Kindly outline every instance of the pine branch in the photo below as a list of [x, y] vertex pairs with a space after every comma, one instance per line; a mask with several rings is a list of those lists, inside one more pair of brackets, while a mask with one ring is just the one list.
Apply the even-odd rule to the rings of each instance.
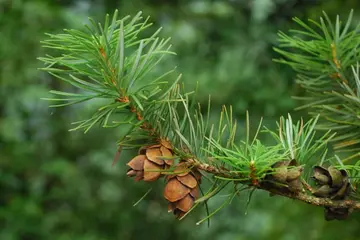
[[[302, 120], [294, 123], [290, 115], [286, 119], [281, 117], [276, 133], [264, 127], [261, 121], [253, 138], [250, 138], [250, 118], [248, 112], [246, 118], [246, 138], [242, 140], [237, 137], [237, 120], [233, 118], [232, 108], [223, 106], [218, 122], [211, 122], [209, 118], [210, 110], [210, 98], [205, 118], [202, 114], [201, 105], [196, 106], [196, 92], [186, 92], [181, 80], [181, 76], [170, 82], [164, 79], [169, 79], [173, 70], [156, 76], [153, 71], [165, 55], [175, 54], [169, 51], [169, 40], [157, 37], [159, 30], [150, 37], [141, 37], [143, 30], [151, 26], [147, 18], [143, 20], [140, 13], [132, 18], [128, 17], [118, 20], [116, 10], [112, 22], [107, 15], [104, 26], [90, 19], [91, 25], [85, 27], [86, 31], [66, 30], [65, 34], [49, 35], [50, 39], [43, 42], [44, 46], [59, 51], [57, 56], [47, 56], [39, 59], [47, 64], [44, 69], [56, 78], [73, 86], [78, 92], [54, 90], [50, 92], [57, 97], [46, 99], [55, 102], [54, 107], [66, 106], [90, 100], [104, 98], [108, 103], [99, 108], [90, 118], [76, 122], [75, 130], [82, 129], [86, 132], [99, 123], [104, 127], [121, 127], [128, 130], [119, 140], [119, 149], [116, 155], [119, 156], [121, 149], [135, 148], [139, 149], [137, 156], [127, 163], [129, 167], [127, 174], [137, 180], [154, 181], [165, 175], [166, 182], [164, 196], [169, 202], [169, 210], [181, 219], [201, 203], [205, 203], [221, 191], [230, 183], [234, 183], [235, 187], [228, 200], [213, 213], [208, 213], [208, 219], [241, 191], [248, 189], [261, 189], [271, 193], [325, 207], [325, 215], [328, 220], [346, 218], [352, 209], [359, 209], [359, 203], [350, 199], [358, 194], [355, 189], [360, 171], [357, 165], [345, 165], [336, 157], [330, 157], [327, 150], [327, 143], [335, 138], [349, 139], [347, 134], [335, 135], [329, 131], [318, 138], [314, 129], [318, 126], [318, 117], [304, 123]], [[282, 33], [285, 44], [299, 48], [316, 57], [281, 52], [294, 62], [286, 62], [303, 73], [302, 78], [311, 90], [325, 86], [323, 77], [317, 78], [314, 84], [309, 82], [315, 76], [321, 74], [329, 75], [333, 70], [324, 67], [327, 59], [331, 53], [330, 65], [340, 72], [346, 64], [351, 64], [355, 55], [344, 61], [337, 59], [349, 51], [338, 53], [333, 47], [325, 58], [323, 52], [316, 52], [320, 44], [325, 50], [330, 38], [323, 22], [319, 25], [323, 30], [325, 38], [318, 34], [298, 20], [297, 21], [309, 31], [304, 35], [316, 38], [318, 42], [304, 42], [299, 39], [290, 39]], [[344, 73], [339, 75], [340, 87], [331, 85], [328, 90], [335, 89], [330, 100], [348, 101], [354, 104], [358, 101], [350, 92], [350, 78]], [[203, 178], [207, 178], [213, 185], [199, 197], [200, 185]], [[263, 144], [259, 138], [259, 134], [268, 134], [276, 140], [273, 145]], [[336, 44], [351, 43], [351, 34], [344, 33], [337, 37]], [[356, 84], [360, 87], [358, 74], [354, 68]], [[334, 111], [328, 104], [321, 110]], [[343, 104], [347, 111], [351, 110], [350, 105]], [[237, 189], [237, 184], [241, 184], [243, 189]], [[349, 92], [343, 95], [339, 90]]]
[[[352, 200], [332, 200], [329, 198], [323, 198], [315, 197], [304, 192], [306, 191], [294, 193], [290, 192], [285, 192], [281, 189], [274, 188], [270, 188], [266, 186], [261, 185], [257, 187], [257, 188], [268, 192], [275, 195], [278, 195], [292, 199], [298, 200], [307, 203], [311, 205], [324, 207], [341, 208], [360, 209], [360, 202]], [[191, 164], [193, 163], [196, 168], [203, 171], [219, 177], [231, 179], [242, 179], [245, 177], [241, 174], [235, 173], [231, 173], [231, 171], [223, 169], [219, 169], [212, 166], [208, 164], [203, 164], [192, 161], [194, 160], [189, 160], [188, 163]], [[305, 182], [304, 185], [308, 183]]]

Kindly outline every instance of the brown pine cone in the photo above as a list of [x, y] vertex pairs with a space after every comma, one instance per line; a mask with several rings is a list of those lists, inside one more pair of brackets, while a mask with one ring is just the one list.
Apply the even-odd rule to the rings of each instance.
[[[348, 175], [345, 170], [339, 170], [332, 166], [325, 168], [321, 166], [315, 166], [313, 169], [314, 173], [313, 178], [319, 187], [313, 192], [313, 195], [318, 197], [325, 198], [330, 198], [336, 200], [342, 200], [347, 199], [351, 192], [351, 188]], [[337, 220], [343, 220], [347, 218], [350, 213], [350, 209], [346, 208], [337, 208], [325, 207], [324, 213], [326, 221]]]
[[159, 145], [157, 144], [140, 148], [137, 156], [127, 163], [130, 168], [126, 174], [130, 177], [135, 177], [135, 181], [143, 180], [148, 182], [157, 180], [161, 175], [161, 170], [169, 168], [173, 163], [173, 159], [171, 159], [173, 156], [172, 147], [170, 143], [165, 140], [161, 140]]
[[168, 207], [168, 211], [174, 213], [178, 219], [186, 214], [193, 206], [195, 201], [199, 195], [199, 185], [201, 181], [201, 174], [196, 170], [190, 170], [186, 167], [184, 163], [179, 163], [174, 170], [174, 174], [168, 176], [166, 185], [164, 191], [164, 196], [169, 202]]
[[339, 170], [332, 166], [326, 168], [319, 166], [315, 166], [313, 169], [314, 173], [313, 178], [319, 187], [315, 190], [316, 191], [312, 194], [318, 197], [329, 197], [335, 200], [341, 200], [346, 199], [350, 193], [350, 185], [349, 178], [345, 170]]

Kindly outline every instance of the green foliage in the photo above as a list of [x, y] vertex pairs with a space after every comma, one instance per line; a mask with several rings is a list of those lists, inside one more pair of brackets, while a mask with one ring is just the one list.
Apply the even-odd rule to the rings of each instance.
[[[269, 47], [274, 44], [276, 29], [289, 29], [288, 16], [299, 16], [302, 20], [309, 16], [318, 16], [322, 8], [330, 15], [358, 7], [357, 1], [324, 1], [319, 4], [302, 1], [258, 1], [256, 6], [240, 1], [175, 1], [171, 2], [134, 0], [130, 1], [41, 1], [6, 0], [0, 2], [0, 53], [2, 57], [0, 67], [0, 205], [0, 238], [9, 239], [141, 239], [149, 237], [161, 239], [296, 239], [300, 238], [319, 239], [357, 239], [359, 229], [356, 214], [346, 222], [325, 223], [321, 216], [322, 210], [283, 199], [270, 199], [265, 193], [255, 192], [246, 216], [243, 202], [247, 197], [246, 192], [241, 192], [239, 200], [235, 199], [212, 219], [211, 229], [205, 226], [193, 227], [203, 212], [193, 213], [180, 223], [164, 213], [164, 202], [157, 193], [162, 191], [155, 186], [143, 202], [135, 207], [131, 207], [147, 190], [148, 186], [135, 184], [125, 178], [122, 163], [131, 156], [123, 152], [117, 168], [111, 168], [111, 161], [116, 148], [115, 142], [127, 129], [100, 130], [95, 127], [84, 136], [80, 133], [65, 131], [72, 127], [67, 122], [92, 115], [104, 102], [95, 100], [87, 104], [48, 110], [46, 102], [38, 100], [50, 89], [81, 94], [62, 82], [56, 81], [36, 70], [42, 65], [34, 59], [45, 54], [38, 41], [45, 39], [44, 32], [58, 33], [63, 28], [81, 28], [80, 24], [90, 15], [103, 17], [104, 11], [111, 12], [119, 6], [122, 16], [143, 9], [146, 15], [152, 15], [156, 27], [164, 26], [164, 35], [172, 36], [173, 50], [179, 54], [162, 62], [159, 72], [166, 72], [175, 65], [180, 66], [187, 86], [199, 81], [198, 98], [205, 107], [211, 92], [213, 112], [208, 115], [211, 120], [217, 117], [219, 108], [224, 104], [233, 104], [233, 115], [241, 120], [237, 122], [239, 138], [243, 138], [242, 130], [245, 124], [242, 120], [245, 110], [249, 108], [254, 122], [262, 116], [273, 116], [284, 115], [294, 107], [296, 102], [290, 100], [289, 96], [303, 94], [296, 88], [292, 88], [292, 72], [271, 63], [271, 59], [277, 57]], [[208, 202], [211, 212], [220, 206], [224, 198], [220, 195]], [[265, 125], [271, 127], [273, 120], [265, 117]], [[359, 19], [356, 11], [353, 18]], [[257, 127], [257, 123], [251, 125]]]
[[[87, 132], [94, 124], [101, 122], [104, 127], [115, 127], [121, 124], [114, 121], [110, 122], [114, 114], [127, 112], [131, 102], [136, 109], [144, 110], [144, 105], [157, 95], [166, 95], [161, 89], [162, 85], [167, 84], [161, 78], [169, 73], [149, 81], [145, 84], [140, 82], [161, 60], [163, 56], [169, 52], [168, 40], [156, 38], [160, 31], [156, 31], [150, 38], [138, 39], [138, 35], [153, 24], [148, 23], [148, 18], [142, 21], [141, 12], [131, 19], [127, 17], [117, 20], [117, 14], [116, 10], [110, 24], [108, 14], [104, 26], [98, 25], [90, 18], [91, 26], [86, 26], [87, 31], [67, 30], [65, 34], [49, 35], [50, 39], [43, 41], [43, 47], [59, 50], [62, 56], [56, 57], [50, 56], [39, 58], [48, 66], [44, 70], [50, 73], [55, 77], [64, 81], [79, 89], [81, 93], [75, 93], [52, 90], [51, 93], [59, 97], [45, 99], [56, 103], [51, 107], [62, 107], [94, 99], [103, 98], [108, 100], [107, 104], [98, 109], [90, 119], [76, 122], [76, 127], [71, 130], [83, 129]], [[124, 121], [137, 126], [135, 115]]]
[[299, 98], [308, 102], [301, 108], [311, 108], [310, 114], [315, 115], [319, 114], [324, 121], [316, 127], [319, 129], [326, 130], [331, 129], [337, 132], [337, 136], [331, 140], [336, 143], [334, 147], [338, 152], [353, 152], [353, 154], [343, 161], [358, 157], [359, 131], [359, 120], [358, 122], [360, 84], [358, 73], [358, 67], [359, 55], [357, 49], [360, 42], [359, 25], [352, 30], [352, 25], [353, 11], [344, 25], [337, 16], [335, 23], [332, 23], [328, 16], [324, 13], [324, 18], [320, 17], [320, 22], [309, 20], [311, 27], [296, 17], [294, 21], [301, 26], [302, 30], [292, 30], [293, 36], [289, 36], [281, 32], [279, 34], [280, 46], [283, 49], [275, 48], [276, 51], [283, 55], [286, 59], [280, 59], [278, 62], [290, 65], [298, 74], [297, 81], [309, 94], [309, 96]]
[[[323, 157], [325, 157], [327, 152], [326, 148], [329, 141], [334, 137], [334, 133], [330, 134], [332, 130], [328, 130], [324, 135], [320, 137], [316, 135], [315, 126], [316, 128], [319, 116], [315, 118], [310, 120], [304, 124], [303, 120], [299, 121], [295, 124], [293, 124], [290, 114], [286, 120], [282, 116], [278, 125], [278, 133], [275, 133], [267, 129], [267, 130], [275, 139], [279, 143], [283, 146], [283, 150], [287, 152], [287, 159], [295, 159], [301, 164], [307, 165], [307, 167], [311, 167], [310, 161], [314, 159], [314, 155], [319, 152], [323, 152]], [[318, 162], [320, 160], [315, 160]]]

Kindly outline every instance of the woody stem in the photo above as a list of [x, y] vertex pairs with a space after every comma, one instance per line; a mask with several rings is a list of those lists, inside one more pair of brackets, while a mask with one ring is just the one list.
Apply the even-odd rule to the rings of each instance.
[[[360, 202], [353, 200], [332, 200], [328, 198], [321, 198], [310, 195], [305, 192], [294, 193], [282, 190], [281, 189], [272, 187], [270, 188], [260, 184], [259, 186], [256, 186], [256, 188], [264, 190], [276, 195], [283, 196], [292, 199], [298, 200], [312, 205], [325, 207], [340, 208], [347, 208], [356, 209], [360, 210]], [[242, 174], [232, 173], [231, 171], [223, 169], [219, 169], [215, 167], [208, 164], [196, 162], [192, 159], [188, 162], [192, 164], [198, 169], [203, 171], [207, 172], [216, 176], [228, 178], [238, 178], [240, 179], [244, 177], [240, 175]], [[307, 185], [304, 187], [310, 187], [306, 182]], [[304, 186], [304, 181], [303, 184]]]

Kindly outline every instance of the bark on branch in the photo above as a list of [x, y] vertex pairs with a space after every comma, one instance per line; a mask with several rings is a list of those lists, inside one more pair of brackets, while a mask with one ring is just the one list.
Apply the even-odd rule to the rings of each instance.
[[[294, 193], [286, 191], [282, 191], [281, 189], [269, 188], [265, 186], [260, 184], [259, 186], [253, 186], [255, 187], [269, 192], [273, 194], [278, 195], [292, 199], [298, 200], [312, 205], [317, 206], [336, 208], [345, 208], [354, 209], [360, 210], [360, 202], [353, 200], [333, 200], [329, 198], [322, 198], [316, 197], [311, 195], [306, 192], [302, 192]], [[219, 169], [215, 167], [208, 164], [200, 163], [191, 159], [187, 162], [194, 165], [198, 169], [214, 175], [216, 176], [228, 178], [237, 178], [241, 179], [243, 177], [238, 174], [238, 176], [231, 172], [224, 169]], [[308, 188], [308, 185], [303, 187]]]

